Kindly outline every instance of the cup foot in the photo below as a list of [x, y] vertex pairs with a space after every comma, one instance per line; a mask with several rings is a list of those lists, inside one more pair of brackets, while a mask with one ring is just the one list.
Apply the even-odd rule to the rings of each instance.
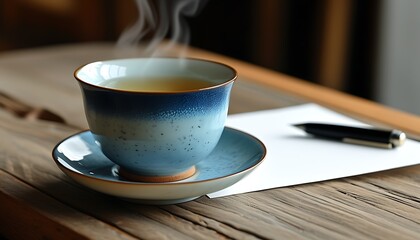
[[159, 183], [170, 182], [179, 181], [190, 177], [194, 175], [196, 171], [195, 165], [187, 170], [178, 174], [174, 175], [164, 176], [148, 176], [138, 175], [131, 172], [123, 168], [119, 167], [118, 171], [119, 175], [131, 181], [142, 182]]

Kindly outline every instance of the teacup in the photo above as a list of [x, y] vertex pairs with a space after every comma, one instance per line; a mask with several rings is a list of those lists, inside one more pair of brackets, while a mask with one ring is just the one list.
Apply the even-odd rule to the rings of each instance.
[[194, 174], [196, 164], [210, 154], [218, 142], [223, 131], [228, 110], [231, 89], [236, 78], [236, 70], [224, 64], [205, 60], [193, 59], [161, 58], [133, 58], [93, 62], [79, 67], [74, 74], [82, 90], [85, 112], [89, 127], [98, 145], [106, 157], [119, 166], [119, 174], [131, 180], [150, 182], [160, 182], [175, 181], [187, 178]]

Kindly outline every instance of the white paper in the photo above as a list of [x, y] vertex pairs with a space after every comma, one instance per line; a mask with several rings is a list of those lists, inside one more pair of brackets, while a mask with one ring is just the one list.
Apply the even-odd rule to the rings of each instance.
[[208, 195], [211, 198], [219, 197], [274, 188], [321, 181], [357, 175], [417, 164], [420, 163], [420, 143], [409, 139], [400, 147], [392, 149], [386, 149], [355, 145], [310, 137], [301, 130], [291, 125], [308, 122], [318, 122], [359, 126], [367, 126], [365, 124], [315, 104], [306, 104], [292, 107], [233, 115], [229, 116], [226, 125], [243, 131], [253, 135], [258, 138], [266, 145], [267, 151], [266, 159], [249, 175], [234, 185], [225, 189]]

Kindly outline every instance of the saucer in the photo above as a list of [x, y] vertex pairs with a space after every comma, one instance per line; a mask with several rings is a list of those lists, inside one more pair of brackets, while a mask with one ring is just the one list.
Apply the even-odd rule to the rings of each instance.
[[211, 154], [196, 165], [196, 174], [186, 179], [174, 182], [158, 183], [135, 182], [123, 178], [118, 174], [119, 167], [105, 157], [97, 145], [90, 131], [85, 131], [71, 136], [56, 145], [52, 153], [54, 161], [63, 172], [80, 184], [100, 192], [132, 201], [148, 204], [174, 204], [189, 201], [204, 195], [221, 190], [232, 185], [240, 180], [256, 168], [264, 159], [266, 152], [264, 144], [256, 138], [246, 133], [226, 126], [219, 142]]

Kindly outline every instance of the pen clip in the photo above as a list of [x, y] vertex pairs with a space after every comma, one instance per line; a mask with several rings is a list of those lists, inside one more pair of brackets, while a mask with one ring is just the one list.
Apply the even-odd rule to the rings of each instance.
[[356, 139], [348, 138], [343, 138], [342, 141], [346, 143], [356, 144], [361, 145], [366, 145], [374, 147], [383, 148], [385, 148], [390, 149], [394, 147], [393, 144], [389, 143], [384, 143], [369, 141]]

